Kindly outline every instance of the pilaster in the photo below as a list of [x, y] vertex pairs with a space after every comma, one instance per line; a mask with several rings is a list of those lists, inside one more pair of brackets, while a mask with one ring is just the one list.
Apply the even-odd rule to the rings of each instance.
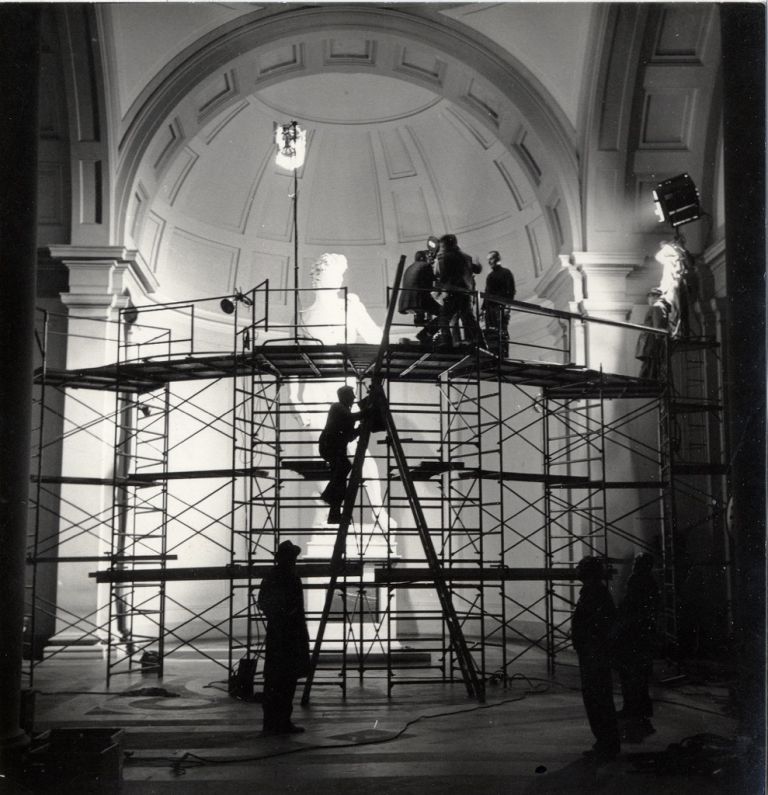
[[[74, 478], [109, 479], [114, 475], [115, 417], [117, 394], [104, 390], [67, 389], [65, 393], [61, 465], [61, 483], [57, 554], [58, 559], [55, 636], [48, 642], [52, 648], [64, 646], [65, 652], [101, 656], [108, 618], [108, 600], [105, 586], [98, 586], [89, 575], [110, 551], [113, 517], [113, 491], [111, 485], [73, 482]], [[72, 370], [99, 366], [116, 360], [118, 354], [119, 310], [134, 301], [141, 303], [147, 287], [155, 289], [139, 265], [135, 253], [122, 247], [55, 246], [50, 248], [51, 256], [63, 262], [69, 273], [69, 289], [59, 297], [67, 310], [67, 335], [66, 368]]]
[[[574, 294], [570, 309], [591, 317], [620, 322], [629, 322], [635, 304], [631, 297], [628, 282], [630, 275], [644, 263], [646, 257], [630, 252], [581, 252], [573, 252], [567, 259], [561, 256], [561, 262], [573, 278]], [[595, 323], [586, 323], [583, 330], [583, 356], [578, 362], [593, 368], [601, 368], [616, 373], [635, 374], [628, 362], [634, 362], [633, 355], [636, 335], [619, 328]]]

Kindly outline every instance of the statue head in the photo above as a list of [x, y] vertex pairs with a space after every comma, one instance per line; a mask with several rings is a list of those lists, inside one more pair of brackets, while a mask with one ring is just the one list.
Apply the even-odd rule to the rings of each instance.
[[335, 253], [324, 253], [312, 264], [310, 272], [311, 284], [313, 288], [340, 288], [343, 282], [343, 277], [347, 267], [347, 259], [344, 255]]

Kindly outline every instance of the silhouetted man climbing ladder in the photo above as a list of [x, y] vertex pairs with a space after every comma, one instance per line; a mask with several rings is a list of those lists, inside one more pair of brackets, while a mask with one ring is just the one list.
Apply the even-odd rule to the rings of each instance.
[[406, 258], [402, 256], [398, 264], [393, 292], [389, 304], [380, 347], [373, 368], [366, 409], [361, 416], [357, 445], [344, 499], [341, 519], [330, 563], [331, 575], [312, 653], [310, 671], [303, 690], [302, 704], [308, 703], [323, 638], [339, 576], [343, 573], [347, 534], [361, 481], [362, 466], [372, 430], [383, 425], [386, 429], [398, 470], [424, 551], [439, 600], [453, 650], [469, 696], [484, 702], [484, 684], [481, 680], [463, 634], [441, 564], [433, 544], [399, 436], [383, 386], [382, 367]]

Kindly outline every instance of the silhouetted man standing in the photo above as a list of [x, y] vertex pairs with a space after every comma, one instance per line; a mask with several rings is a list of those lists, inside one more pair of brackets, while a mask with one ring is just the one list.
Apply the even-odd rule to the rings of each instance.
[[585, 752], [586, 756], [599, 763], [609, 761], [617, 756], [620, 750], [620, 740], [612, 690], [611, 654], [616, 626], [616, 612], [614, 604], [605, 582], [605, 574], [601, 559], [594, 557], [585, 557], [579, 563], [576, 570], [577, 576], [583, 584], [572, 618], [571, 627], [572, 640], [579, 660], [583, 699], [590, 727], [596, 739], [592, 750]]
[[501, 265], [501, 257], [498, 251], [489, 251], [488, 260], [490, 270], [486, 278], [485, 295], [482, 307], [485, 317], [486, 341], [491, 350], [500, 346], [504, 346], [504, 354], [509, 338], [508, 326], [510, 315], [510, 310], [508, 306], [492, 301], [493, 296], [505, 299], [514, 300], [516, 289], [514, 277], [511, 271]]
[[440, 238], [440, 244], [435, 264], [436, 276], [436, 288], [443, 292], [444, 297], [439, 316], [440, 341], [442, 346], [451, 347], [460, 340], [452, 338], [451, 325], [461, 321], [467, 342], [474, 344], [480, 340], [480, 332], [472, 308], [472, 293], [474, 289], [474, 273], [480, 271], [480, 266], [474, 264], [471, 257], [459, 248], [455, 235], [447, 234]]
[[423, 344], [429, 343], [437, 329], [437, 317], [440, 311], [440, 306], [434, 299], [431, 294], [434, 282], [434, 274], [433, 267], [428, 258], [429, 251], [424, 250], [416, 252], [414, 261], [404, 272], [398, 303], [398, 311], [403, 314], [413, 314], [415, 324], [423, 327], [416, 335], [418, 340]]
[[642, 553], [635, 558], [633, 571], [627, 582], [625, 595], [620, 605], [617, 645], [617, 658], [623, 701], [623, 707], [619, 714], [628, 721], [625, 730], [627, 739], [639, 741], [655, 731], [650, 719], [654, 711], [649, 693], [649, 685], [652, 668], [656, 626], [656, 619], [659, 602], [659, 590], [652, 573], [654, 558], [650, 553]]
[[355, 401], [355, 390], [350, 386], [342, 386], [337, 390], [338, 402], [331, 405], [327, 417], [325, 426], [319, 438], [319, 453], [330, 466], [330, 480], [320, 497], [330, 505], [328, 523], [337, 523], [341, 521], [341, 508], [345, 494], [347, 476], [352, 467], [347, 454], [347, 445], [360, 434], [355, 425], [361, 413], [351, 411]]
[[266, 618], [266, 645], [264, 675], [263, 730], [264, 734], [288, 734], [304, 732], [303, 728], [290, 722], [297, 680], [308, 675], [310, 669], [309, 642], [303, 603], [303, 586], [296, 572], [296, 560], [302, 549], [287, 540], [279, 544], [275, 557], [275, 566], [262, 580], [257, 602], [258, 606]]

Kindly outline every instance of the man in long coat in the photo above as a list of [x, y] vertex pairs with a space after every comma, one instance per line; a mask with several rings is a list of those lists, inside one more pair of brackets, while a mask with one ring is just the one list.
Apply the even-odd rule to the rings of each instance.
[[506, 347], [509, 340], [508, 326], [510, 317], [510, 308], [506, 305], [494, 302], [492, 298], [496, 297], [514, 300], [516, 293], [515, 278], [510, 270], [501, 265], [501, 257], [498, 251], [492, 249], [488, 256], [489, 272], [486, 278], [485, 294], [482, 309], [485, 319], [486, 341], [491, 350], [504, 347], [502, 351], [506, 355]]
[[422, 327], [415, 337], [423, 344], [431, 342], [438, 326], [437, 317], [440, 311], [440, 306], [431, 295], [434, 283], [434, 276], [433, 265], [428, 259], [429, 251], [423, 250], [416, 252], [414, 260], [404, 271], [398, 302], [398, 311], [403, 314], [412, 314], [414, 324]]
[[652, 572], [655, 558], [649, 553], [641, 553], [635, 559], [632, 573], [628, 580], [624, 597], [620, 604], [616, 654], [623, 698], [623, 706], [619, 716], [627, 720], [626, 736], [639, 740], [655, 731], [650, 719], [653, 714], [653, 707], [649, 692], [649, 684], [652, 671], [654, 646], [656, 635], [656, 621], [660, 598], [658, 586]]
[[474, 315], [472, 304], [472, 294], [475, 288], [474, 274], [480, 271], [480, 266], [474, 263], [472, 257], [460, 249], [455, 234], [442, 235], [435, 264], [436, 276], [436, 289], [443, 293], [443, 301], [438, 318], [441, 346], [448, 348], [460, 345], [459, 322], [463, 328], [466, 342], [473, 345], [481, 341], [482, 335]]
[[584, 752], [586, 756], [599, 763], [610, 761], [618, 755], [620, 750], [620, 738], [613, 696], [611, 661], [613, 645], [616, 629], [616, 609], [609, 591], [605, 583], [605, 573], [601, 559], [594, 557], [585, 557], [578, 564], [576, 574], [583, 584], [571, 621], [571, 636], [579, 661], [583, 700], [591, 730], [596, 740], [591, 751]]
[[304, 732], [303, 728], [292, 723], [291, 718], [294, 697], [298, 680], [308, 675], [310, 669], [309, 640], [304, 610], [302, 582], [296, 572], [296, 559], [302, 550], [287, 540], [279, 544], [275, 557], [275, 566], [262, 580], [257, 603], [266, 620], [266, 641], [264, 675], [263, 720], [263, 734], [290, 734]]

